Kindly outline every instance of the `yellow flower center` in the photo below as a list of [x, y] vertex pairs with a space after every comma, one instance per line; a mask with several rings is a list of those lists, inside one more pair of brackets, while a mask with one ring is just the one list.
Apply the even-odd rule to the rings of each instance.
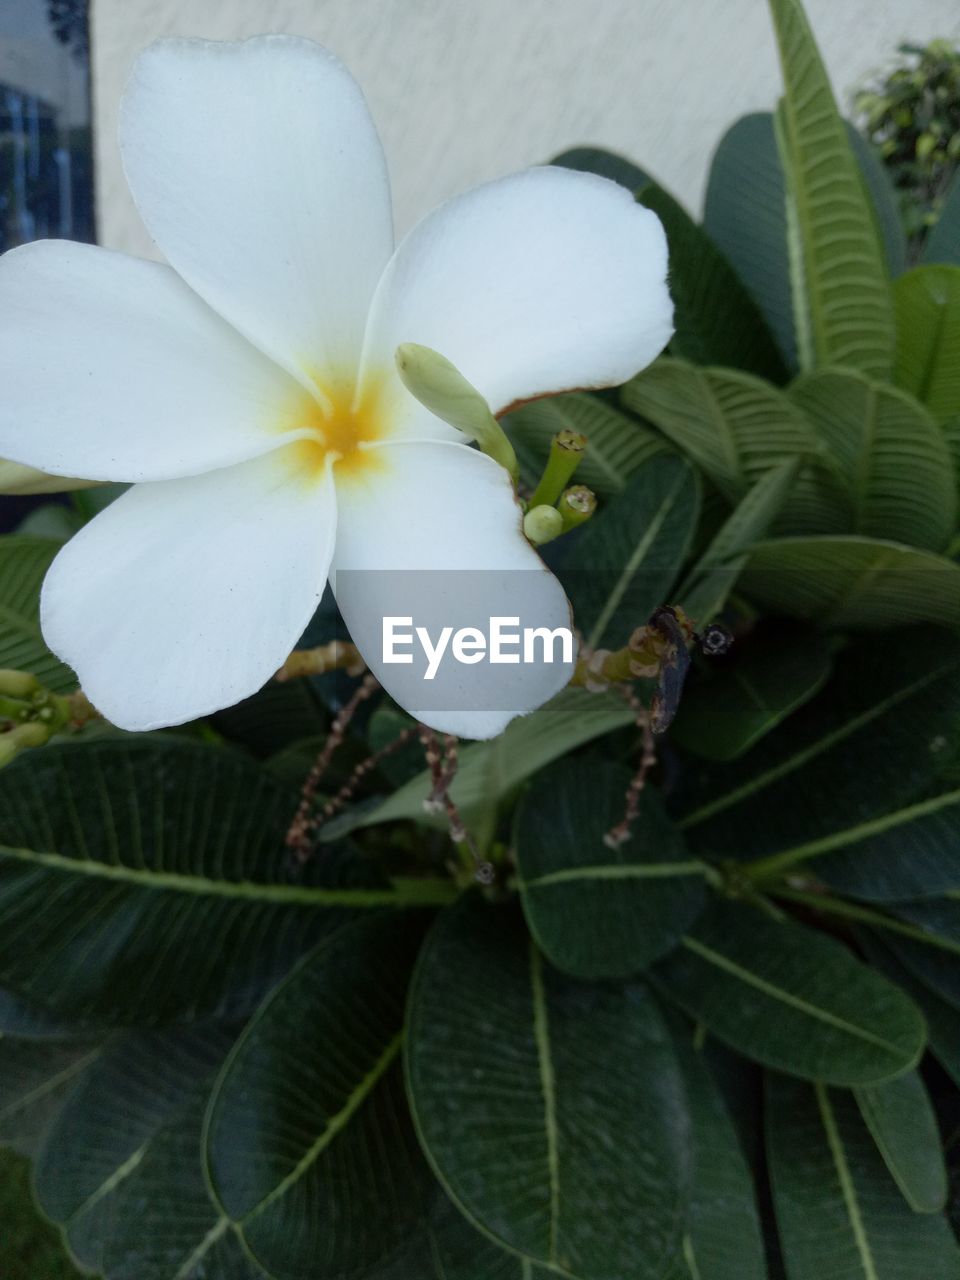
[[328, 464], [332, 463], [337, 479], [341, 480], [378, 465], [377, 451], [364, 447], [386, 437], [382, 380], [368, 378], [362, 395], [358, 396], [351, 379], [315, 376], [318, 392], [316, 396], [305, 388], [298, 392], [293, 402], [282, 415], [281, 429], [310, 430], [311, 436], [297, 442], [298, 464], [306, 478], [319, 479], [324, 473]]

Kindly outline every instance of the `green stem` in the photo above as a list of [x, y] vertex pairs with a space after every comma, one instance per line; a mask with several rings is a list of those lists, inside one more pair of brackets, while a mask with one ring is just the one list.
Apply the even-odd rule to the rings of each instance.
[[564, 428], [552, 438], [548, 459], [540, 480], [529, 501], [531, 510], [540, 505], [552, 506], [557, 502], [583, 457], [587, 442], [586, 436]]
[[424, 878], [401, 877], [392, 879], [390, 883], [396, 897], [397, 905], [402, 906], [422, 905], [427, 906], [443, 906], [454, 902], [459, 895], [459, 891], [452, 881], [439, 878]]
[[811, 893], [774, 886], [767, 890], [773, 897], [806, 906], [812, 909], [839, 916], [861, 923], [884, 929], [955, 954], [960, 954], [960, 944], [946, 938], [926, 932], [920, 928], [895, 919], [881, 912], [859, 906], [828, 895]]
[[960, 790], [953, 790], [847, 829], [805, 843], [742, 866], [741, 874], [755, 883], [782, 876], [785, 871], [808, 860], [853, 844], [957, 804], [960, 800]]

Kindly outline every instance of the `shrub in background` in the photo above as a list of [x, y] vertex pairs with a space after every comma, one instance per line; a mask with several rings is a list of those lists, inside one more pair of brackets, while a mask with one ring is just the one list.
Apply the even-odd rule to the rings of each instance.
[[905, 44], [898, 47], [903, 61], [886, 75], [855, 93], [854, 107], [866, 137], [876, 147], [901, 195], [901, 210], [911, 247], [919, 247], [937, 222], [960, 165], [960, 50], [947, 40], [935, 40], [924, 46]]

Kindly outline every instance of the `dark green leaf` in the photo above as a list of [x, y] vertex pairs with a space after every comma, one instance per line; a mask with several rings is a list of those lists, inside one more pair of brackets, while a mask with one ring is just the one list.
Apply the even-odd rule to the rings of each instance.
[[947, 1177], [937, 1120], [923, 1081], [914, 1070], [884, 1085], [860, 1087], [855, 1092], [861, 1114], [890, 1173], [911, 1209], [920, 1213], [942, 1212], [947, 1200]]
[[813, 622], [826, 627], [849, 629], [882, 629], [921, 623], [960, 628], [960, 566], [952, 560], [902, 544], [863, 537], [786, 537], [757, 544], [739, 580], [739, 588], [768, 610]]
[[895, 907], [896, 915], [915, 928], [918, 934], [916, 938], [892, 931], [883, 939], [906, 968], [942, 998], [960, 1009], [960, 896], [951, 895], [940, 898], [900, 904]]
[[[725, 133], [714, 155], [706, 192], [704, 226], [726, 255], [761, 308], [791, 368], [797, 367], [795, 320], [788, 241], [786, 188], [772, 113], [756, 113], [742, 117]], [[888, 269], [893, 277], [903, 272], [905, 247], [898, 205], [885, 170], [851, 124], [844, 125], [869, 194], [873, 213], [884, 244]]]
[[65, 542], [83, 527], [84, 520], [75, 510], [58, 502], [50, 502], [38, 507], [34, 507], [18, 525], [16, 531], [18, 535], [53, 540], [59, 543]]
[[649, 184], [652, 180], [649, 174], [619, 154], [595, 147], [578, 147], [563, 152], [555, 157], [550, 163], [554, 165], [585, 172], [593, 173], [611, 180], [635, 193]]
[[768, 1153], [779, 1234], [791, 1280], [822, 1280], [826, 1275], [842, 1280], [953, 1280], [960, 1272], [960, 1252], [943, 1217], [913, 1213], [905, 1203], [862, 1122], [853, 1098], [818, 1085], [812, 1087], [782, 1078], [770, 1078], [768, 1094]]
[[853, 522], [850, 532], [939, 551], [945, 548], [956, 527], [957, 497], [950, 453], [944, 434], [918, 401], [892, 387], [872, 381], [854, 371], [822, 370], [803, 375], [790, 386], [788, 396], [805, 412], [843, 474], [852, 500]]
[[406, 1046], [408, 1083], [418, 1130], [433, 1165], [455, 1201], [497, 1239], [535, 1261], [552, 1266], [576, 1280], [653, 1280], [663, 1276], [680, 1247], [681, 1220], [689, 1170], [689, 1131], [682, 1084], [669, 1035], [650, 997], [640, 988], [582, 984], [565, 979], [544, 963], [514, 911], [490, 907], [474, 896], [439, 916], [424, 948], [411, 991]]
[[788, 240], [799, 297], [795, 294], [800, 366], [835, 365], [854, 368], [875, 377], [888, 377], [893, 364], [894, 328], [888, 276], [871, 204], [815, 42], [799, 0], [770, 0], [785, 87], [779, 118], [778, 138], [786, 179], [788, 206]]
[[960, 171], [955, 176], [942, 204], [937, 222], [927, 238], [921, 257], [923, 264], [951, 264], [960, 267]]
[[894, 285], [897, 331], [897, 356], [894, 377], [896, 382], [929, 408], [935, 419], [942, 422], [960, 413], [960, 266], [922, 266], [904, 275]]
[[823, 840], [822, 854], [865, 836], [847, 833], [912, 803], [935, 780], [960, 712], [960, 650], [950, 633], [920, 630], [871, 639], [850, 647], [838, 656], [835, 673], [822, 694], [736, 763], [706, 770], [686, 798], [688, 813], [681, 823], [696, 853], [723, 859], [750, 860]]
[[701, 365], [726, 365], [781, 382], [787, 377], [785, 366], [761, 311], [721, 251], [714, 244], [706, 231], [695, 223], [679, 203], [659, 185], [652, 183], [641, 191], [637, 199], [658, 215], [669, 239], [669, 286], [675, 306], [675, 331], [670, 341], [670, 350], [674, 353]]
[[520, 805], [513, 837], [524, 910], [534, 936], [550, 961], [563, 971], [582, 978], [618, 978], [635, 974], [672, 947], [697, 914], [705, 902], [702, 864], [686, 855], [682, 837], [665, 815], [658, 795], [650, 787], [641, 792], [639, 813], [628, 841], [612, 849], [605, 844], [603, 836], [623, 818], [630, 775], [627, 768], [597, 760], [567, 759], [539, 774]]
[[563, 581], [571, 600], [575, 625], [582, 631], [587, 648], [600, 646], [617, 647], [626, 644], [633, 630], [647, 622], [653, 610], [669, 601], [669, 592], [687, 554], [696, 526], [699, 508], [697, 477], [690, 465], [677, 457], [656, 457], [635, 473], [621, 495], [589, 522], [564, 565]]
[[755, 1203], [753, 1180], [726, 1105], [701, 1052], [696, 1052], [678, 1027], [677, 1037], [680, 1060], [687, 1082], [695, 1151], [695, 1166], [685, 1250], [691, 1280], [766, 1280], [763, 1242]]
[[65, 1019], [57, 1018], [45, 1010], [8, 991], [0, 989], [0, 1035], [31, 1039], [70, 1039], [76, 1037], [76, 1029]]
[[309, 946], [331, 929], [339, 928], [356, 909], [392, 903], [396, 897], [366, 870], [336, 854], [309, 865], [303, 875], [290, 879], [284, 835], [299, 798], [242, 757], [206, 746], [154, 739], [59, 745], [22, 757], [0, 773], [0, 982], [51, 1011], [82, 1019], [152, 1022], [218, 1008], [244, 1010]]
[[314, 737], [325, 738], [330, 719], [324, 713], [308, 679], [299, 678], [285, 682], [271, 681], [251, 697], [212, 716], [212, 723], [217, 732], [261, 758], [275, 754], [299, 740]]
[[548, 457], [551, 440], [561, 430], [568, 429], [587, 435], [587, 448], [575, 476], [575, 481], [592, 489], [600, 499], [609, 499], [622, 491], [630, 476], [652, 457], [672, 452], [671, 446], [658, 434], [608, 403], [586, 393], [573, 393], [532, 402], [516, 410], [502, 420], [518, 453], [525, 480], [531, 488], [535, 487]]
[[91, 1039], [54, 1041], [42, 1039], [20, 1039], [3, 1033], [0, 1037], [0, 1144], [28, 1153], [32, 1152], [61, 1106], [64, 1098], [85, 1070], [97, 1060], [101, 1051], [99, 1044]]
[[673, 740], [693, 753], [719, 762], [739, 757], [796, 710], [816, 695], [828, 679], [832, 664], [831, 648], [822, 637], [808, 635], [742, 649], [736, 644], [730, 655], [705, 665], [700, 680], [689, 681], [671, 732]]
[[107, 1050], [67, 1100], [38, 1157], [35, 1179], [38, 1197], [44, 1212], [61, 1225], [70, 1248], [82, 1265], [103, 1274], [106, 1280], [261, 1280], [262, 1272], [247, 1259], [228, 1221], [215, 1208], [205, 1186], [199, 1154], [203, 1113], [212, 1078], [231, 1044], [232, 1035], [210, 1028], [124, 1035]]
[[922, 1011], [928, 1026], [930, 1050], [960, 1090], [960, 1009], [942, 999], [909, 971], [886, 945], [892, 937], [887, 931], [859, 931], [859, 938], [869, 960], [910, 996]]
[[723, 136], [714, 155], [708, 180], [704, 210], [704, 227], [733, 266], [765, 316], [791, 369], [797, 366], [795, 326], [787, 244], [786, 189], [771, 113], [752, 113], [735, 122]]
[[746, 553], [753, 544], [763, 538], [777, 519], [800, 471], [800, 459], [793, 458], [768, 471], [754, 483], [721, 526], [677, 593], [681, 606], [698, 625], [703, 626], [720, 613], [747, 559]]
[[889, 170], [880, 159], [875, 149], [852, 123], [845, 121], [846, 131], [865, 186], [884, 252], [889, 275], [894, 279], [906, 270], [907, 244], [898, 195]]
[[650, 971], [656, 983], [674, 1000], [723, 1042], [764, 1065], [798, 1076], [842, 1085], [871, 1084], [891, 1079], [915, 1065], [924, 1047], [924, 1022], [917, 1008], [895, 987], [855, 959], [844, 945], [787, 920], [776, 921], [754, 907], [717, 900], [702, 916], [678, 949]]
[[420, 938], [420, 921], [407, 915], [383, 914], [359, 921], [306, 957], [265, 1001], [246, 1028], [219, 1077], [209, 1104], [206, 1129], [206, 1158], [210, 1186], [253, 1257], [276, 1280], [350, 1280], [358, 1276], [425, 1275], [432, 1266], [430, 1240], [422, 1228], [432, 1184], [405, 1107], [400, 1055], [407, 981]]
[[803, 465], [776, 523], [777, 532], [834, 532], [847, 530], [851, 522], [850, 503], [840, 484], [839, 469], [834, 475], [828, 468], [834, 465], [807, 419], [782, 392], [765, 381], [737, 371], [718, 368], [703, 369], [677, 359], [662, 358], [623, 387], [621, 396], [627, 407], [653, 423], [697, 464], [731, 504], [739, 503], [756, 482], [787, 459], [798, 457]]
[[813, 868], [817, 877], [844, 893], [869, 902], [894, 902], [905, 899], [931, 897], [952, 890], [960, 890], [960, 789], [940, 793], [890, 811], [867, 823], [839, 835], [839, 847], [832, 845], [817, 855]]
[[22, 535], [7, 535], [0, 538], [0, 668], [10, 668], [32, 672], [47, 687], [56, 692], [66, 692], [76, 688], [77, 680], [73, 673], [48, 650], [42, 638], [39, 622], [39, 598], [42, 581], [61, 544], [53, 540]]

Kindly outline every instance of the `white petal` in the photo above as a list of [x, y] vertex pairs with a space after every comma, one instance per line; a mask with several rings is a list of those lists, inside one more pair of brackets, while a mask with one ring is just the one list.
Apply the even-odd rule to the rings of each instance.
[[[667, 245], [659, 219], [619, 186], [597, 176], [545, 166], [494, 182], [450, 200], [424, 219], [399, 246], [381, 281], [373, 303], [364, 354], [364, 370], [373, 375], [391, 365], [397, 345], [412, 341], [436, 349], [454, 364], [499, 413], [516, 402], [567, 389], [621, 384], [658, 355], [672, 333], [672, 306], [666, 284]], [[426, 414], [408, 396], [406, 435], [416, 435]]]
[[383, 617], [406, 617], [426, 629], [434, 644], [443, 627], [476, 627], [488, 634], [491, 617], [514, 618], [518, 627], [570, 628], [570, 609], [561, 587], [522, 535], [521, 514], [505, 470], [466, 445], [443, 442], [401, 442], [374, 447], [370, 465], [337, 485], [339, 520], [333, 579], [338, 602], [351, 636], [378, 679], [400, 706], [435, 729], [467, 737], [488, 738], [497, 735], [514, 716], [534, 710], [564, 686], [572, 673], [572, 662], [547, 662], [465, 665], [448, 652], [431, 682], [423, 680], [426, 665], [419, 644], [403, 650], [416, 659], [411, 666], [384, 662]]
[[17, 248], [0, 257], [0, 456], [55, 474], [102, 480], [165, 479], [224, 466], [275, 448], [286, 429], [297, 427], [306, 393], [293, 379], [244, 340], [194, 294], [170, 268], [87, 245], [48, 240]]
[[355, 372], [369, 300], [393, 246], [389, 185], [380, 143], [361, 92], [342, 64], [322, 47], [298, 36], [270, 35], [236, 43], [165, 39], [147, 49], [136, 62], [122, 105], [120, 137], [125, 171], [142, 218], [168, 261], [217, 310], [273, 358], [309, 377]]
[[84, 692], [109, 721], [126, 729], [144, 730], [183, 722], [235, 703], [260, 688], [289, 655], [312, 615], [326, 583], [336, 524], [335, 492], [328, 473], [304, 474], [296, 445], [224, 470], [185, 479], [134, 486], [78, 533], [54, 560], [41, 592], [41, 624], [47, 644], [76, 671]]

